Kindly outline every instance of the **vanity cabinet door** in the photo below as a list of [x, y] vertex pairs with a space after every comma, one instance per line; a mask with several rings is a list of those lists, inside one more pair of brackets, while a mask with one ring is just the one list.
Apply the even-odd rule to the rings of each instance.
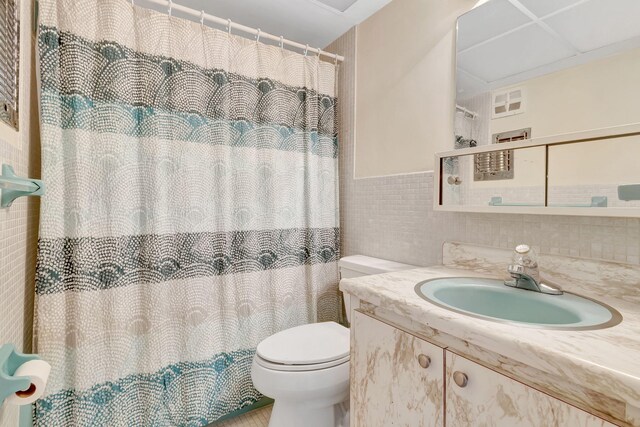
[[385, 427], [389, 426], [434, 427], [443, 426], [444, 370], [444, 350], [438, 347], [359, 312], [354, 312], [351, 335], [351, 378], [350, 382], [351, 402], [351, 427]]
[[614, 425], [584, 411], [469, 360], [463, 357], [447, 351], [446, 356], [446, 427], [477, 427], [481, 426], [510, 427], [530, 426], [534, 427], [615, 427]]

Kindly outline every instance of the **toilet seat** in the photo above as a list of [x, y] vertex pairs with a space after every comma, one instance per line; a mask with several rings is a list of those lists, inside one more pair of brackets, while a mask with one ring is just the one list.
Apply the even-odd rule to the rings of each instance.
[[333, 361], [315, 364], [297, 365], [290, 365], [274, 363], [266, 360], [258, 356], [255, 359], [257, 364], [267, 369], [286, 372], [307, 371], [312, 371], [330, 368], [344, 363], [348, 363], [350, 359], [349, 355]]
[[280, 371], [307, 371], [325, 369], [345, 363], [349, 361], [350, 338], [348, 329], [334, 322], [319, 323], [302, 325], [279, 332], [265, 339], [257, 346], [256, 355], [256, 363], [265, 368]]

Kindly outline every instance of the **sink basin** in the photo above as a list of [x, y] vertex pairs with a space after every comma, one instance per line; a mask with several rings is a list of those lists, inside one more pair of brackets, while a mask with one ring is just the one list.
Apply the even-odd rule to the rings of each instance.
[[561, 295], [551, 295], [505, 286], [503, 281], [495, 279], [475, 278], [444, 278], [424, 281], [417, 284], [415, 290], [418, 295], [436, 305], [463, 314], [488, 320], [541, 328], [563, 330], [589, 330], [606, 328], [619, 324], [622, 320], [621, 314], [608, 305], [567, 292]]

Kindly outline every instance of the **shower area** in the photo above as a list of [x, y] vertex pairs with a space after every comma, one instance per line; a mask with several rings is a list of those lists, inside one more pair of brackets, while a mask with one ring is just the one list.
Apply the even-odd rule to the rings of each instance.
[[34, 406], [33, 419], [36, 426], [202, 426], [255, 404], [263, 397], [252, 386], [250, 368], [256, 345], [270, 334], [301, 324], [341, 319], [342, 309], [338, 290], [339, 226], [338, 205], [337, 58], [306, 46], [296, 51], [259, 30], [241, 34], [236, 26], [199, 11], [199, 19], [190, 20], [174, 15], [188, 9], [169, 3], [168, 11], [156, 11], [126, 0], [40, 0], [36, 45], [43, 181], [47, 187], [41, 203], [36, 278], [34, 350], [53, 367], [45, 394]]

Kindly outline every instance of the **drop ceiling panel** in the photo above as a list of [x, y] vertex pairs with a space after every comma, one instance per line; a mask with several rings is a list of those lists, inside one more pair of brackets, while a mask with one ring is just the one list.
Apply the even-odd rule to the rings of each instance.
[[463, 50], [507, 31], [511, 30], [531, 21], [528, 17], [521, 12], [507, 0], [494, 0], [488, 2], [466, 14], [461, 16], [458, 21], [458, 49]]
[[461, 100], [466, 99], [480, 93], [490, 90], [489, 86], [483, 82], [464, 72], [465, 71], [458, 68], [456, 78], [456, 82], [457, 98]]
[[328, 6], [341, 12], [345, 11], [353, 5], [357, 0], [316, 0], [319, 2]]
[[541, 18], [566, 7], [576, 4], [583, 0], [518, 0], [519, 2], [538, 17]]
[[[175, 4], [180, 4], [197, 10], [201, 10], [224, 19], [230, 19], [235, 22], [276, 35], [281, 35], [285, 38], [315, 47], [323, 48], [342, 35], [352, 27], [358, 24], [389, 3], [392, 0], [214, 0], [173, 0]], [[166, 7], [155, 6], [152, 8], [166, 12]], [[144, 5], [144, 0], [136, 0], [136, 4]], [[344, 13], [339, 10], [343, 7], [347, 7]]]
[[[639, 22], [640, 12], [640, 0], [590, 0], [551, 17], [544, 21], [560, 35], [583, 52], [585, 52], [632, 38], [640, 36], [640, 26]], [[582, 25], [570, 24], [581, 21]]]
[[537, 25], [529, 25], [509, 34], [493, 40], [485, 44], [458, 54], [458, 67], [473, 75], [489, 83], [570, 57], [575, 53], [560, 43], [550, 34]]

